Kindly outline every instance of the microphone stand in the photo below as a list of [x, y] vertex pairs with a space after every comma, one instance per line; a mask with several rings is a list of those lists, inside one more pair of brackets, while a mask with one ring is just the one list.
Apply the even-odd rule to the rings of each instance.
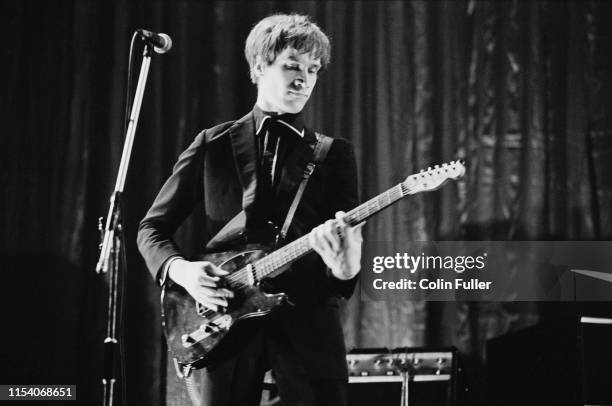
[[398, 355], [400, 356], [396, 360], [395, 358], [394, 364], [399, 371], [402, 378], [401, 397], [400, 402], [401, 406], [410, 406], [410, 399], [409, 395], [410, 383], [413, 378], [414, 367], [412, 366], [407, 358], [406, 353]]
[[133, 144], [150, 65], [152, 45], [146, 44], [144, 49], [140, 73], [129, 120], [121, 159], [114, 191], [110, 198], [110, 205], [107, 216], [100, 251], [100, 256], [96, 266], [96, 272], [100, 274], [109, 273], [109, 286], [107, 310], [107, 335], [104, 341], [104, 374], [102, 379], [103, 389], [103, 406], [113, 406], [116, 379], [115, 374], [115, 360], [119, 343], [117, 337], [117, 318], [120, 263], [125, 270], [125, 256], [123, 240], [122, 220], [122, 197]]

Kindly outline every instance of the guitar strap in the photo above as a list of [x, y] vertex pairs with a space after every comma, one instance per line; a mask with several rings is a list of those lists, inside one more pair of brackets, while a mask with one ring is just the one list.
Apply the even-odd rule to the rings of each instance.
[[[279, 235], [277, 243], [285, 239], [290, 226], [311, 174], [314, 172], [316, 166], [324, 161], [333, 141], [331, 137], [315, 132], [317, 142], [314, 148], [312, 160], [306, 166], [302, 179], [292, 203], [289, 209], [285, 220]], [[224, 241], [231, 241], [241, 235], [246, 225], [246, 215], [243, 210], [233, 218], [214, 236], [209, 241], [206, 246], [206, 249], [211, 251], [222, 245]]]
[[333, 139], [323, 134], [316, 132], [315, 133], [317, 141], [313, 154], [313, 160], [308, 163], [305, 169], [303, 177], [292, 203], [288, 211], [285, 221], [281, 230], [279, 238], [281, 242], [285, 239], [295, 213], [303, 194], [309, 179], [311, 175], [314, 171], [317, 164], [323, 162], [331, 146]]

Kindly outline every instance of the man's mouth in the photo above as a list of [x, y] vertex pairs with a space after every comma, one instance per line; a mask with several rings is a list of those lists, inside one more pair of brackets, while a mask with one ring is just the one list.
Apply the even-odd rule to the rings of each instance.
[[289, 90], [291, 91], [287, 92], [292, 96], [296, 97], [300, 97], [307, 98], [308, 96], [307, 94], [299, 92]]

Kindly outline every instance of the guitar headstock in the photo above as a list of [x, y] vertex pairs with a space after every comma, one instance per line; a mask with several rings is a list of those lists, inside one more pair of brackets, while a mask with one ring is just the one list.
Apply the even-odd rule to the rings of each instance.
[[422, 171], [419, 173], [411, 175], [403, 182], [403, 185], [406, 190], [406, 194], [412, 194], [427, 191], [432, 191], [440, 188], [447, 180], [455, 180], [461, 177], [465, 174], [465, 164], [463, 160], [459, 160], [434, 166]]

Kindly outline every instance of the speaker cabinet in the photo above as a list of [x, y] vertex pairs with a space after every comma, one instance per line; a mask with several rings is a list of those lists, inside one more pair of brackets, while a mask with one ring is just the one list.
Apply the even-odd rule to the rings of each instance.
[[573, 318], [537, 325], [492, 339], [487, 343], [488, 389], [489, 404], [501, 406], [530, 405], [580, 406], [587, 405], [612, 405], [612, 319], [596, 317], [571, 317]]

